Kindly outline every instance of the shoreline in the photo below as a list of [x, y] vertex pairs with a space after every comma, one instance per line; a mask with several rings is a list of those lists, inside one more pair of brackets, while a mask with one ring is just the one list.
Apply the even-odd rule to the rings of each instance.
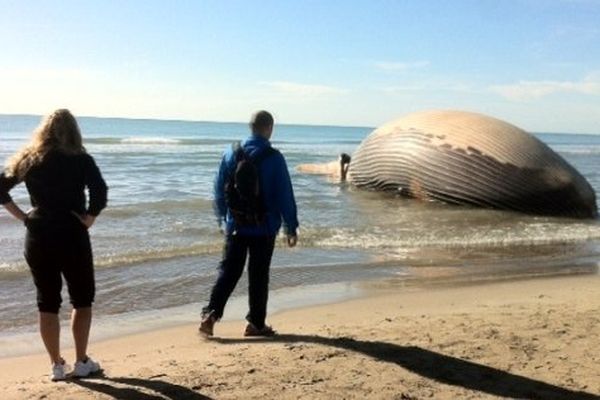
[[[129, 393], [128, 398], [142, 398], [169, 390], [181, 397], [195, 398], [285, 398], [341, 396], [348, 398], [492, 398], [503, 397], [538, 398], [597, 398], [600, 394], [600, 308], [600, 275], [550, 277], [442, 287], [400, 287], [392, 281], [363, 282], [361, 297], [328, 304], [308, 306], [271, 313], [269, 320], [281, 334], [274, 339], [247, 339], [242, 336], [244, 321], [231, 320], [215, 325], [216, 340], [202, 340], [197, 333], [197, 324], [188, 324], [91, 343], [90, 353], [104, 365], [106, 377], [65, 383], [49, 383], [46, 378], [49, 367], [45, 354], [39, 354], [0, 359], [1, 383], [6, 399], [30, 397], [94, 399]], [[73, 349], [67, 349], [64, 356], [70, 361]]]
[[[191, 303], [185, 305], [164, 309], [128, 312], [128, 313], [97, 317], [93, 322], [90, 337], [90, 343], [98, 343], [107, 342], [120, 338], [198, 324], [203, 303]], [[270, 291], [270, 315], [274, 315], [292, 310], [342, 302], [368, 295], [362, 287], [370, 281], [353, 281], [282, 288]], [[40, 355], [45, 354], [43, 344], [39, 336], [39, 332], [36, 330], [4, 335], [0, 335], [2, 346], [0, 353], [0, 361], [8, 359]], [[247, 294], [230, 297], [222, 323], [243, 321], [247, 310]], [[66, 352], [74, 350], [68, 320], [64, 318], [61, 322], [61, 349]], [[119, 332], [114, 332], [116, 324]]]
[[[384, 293], [388, 290], [426, 290], [474, 285], [481, 285], [513, 281], [598, 274], [598, 267], [596, 263], [584, 262], [568, 267], [562, 264], [540, 266], [530, 260], [531, 265], [525, 267], [511, 263], [509, 265], [495, 264], [492, 272], [489, 271], [489, 264], [474, 265], [467, 270], [459, 272], [453, 268], [435, 267], [394, 267], [392, 272], [385, 267], [396, 263], [384, 262], [367, 264], [355, 263], [364, 272], [370, 266], [380, 270], [369, 278], [370, 273], [348, 280], [278, 287], [270, 290], [269, 315], [273, 315], [290, 310], [301, 309], [317, 305], [333, 304], [358, 298], [376, 296]], [[108, 341], [117, 338], [183, 326], [198, 323], [203, 302], [193, 302], [165, 308], [142, 310], [136, 310], [115, 314], [103, 314], [96, 308], [90, 339], [90, 343]], [[0, 333], [0, 360], [8, 358], [40, 354], [44, 354], [44, 348], [39, 336], [37, 324], [28, 326], [28, 330]], [[247, 283], [242, 279], [238, 288], [230, 299], [222, 321], [243, 321], [247, 310]], [[73, 348], [69, 325], [69, 307], [61, 310], [61, 349], [68, 350]], [[281, 269], [275, 269], [272, 274], [281, 273]]]

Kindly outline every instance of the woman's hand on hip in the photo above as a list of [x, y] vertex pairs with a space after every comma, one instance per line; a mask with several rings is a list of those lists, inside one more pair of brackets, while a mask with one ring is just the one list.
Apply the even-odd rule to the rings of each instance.
[[9, 202], [3, 205], [8, 212], [15, 218], [22, 222], [25, 222], [27, 218], [28, 214], [22, 211], [21, 208], [12, 201]]
[[92, 215], [88, 214], [81, 215], [73, 211], [72, 210], [72, 214], [76, 216], [84, 226], [88, 229], [94, 224], [96, 217]]

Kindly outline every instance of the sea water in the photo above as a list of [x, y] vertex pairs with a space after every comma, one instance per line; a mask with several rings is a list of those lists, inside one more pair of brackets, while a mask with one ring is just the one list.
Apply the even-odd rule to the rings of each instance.
[[[285, 155], [293, 182], [301, 223], [299, 247], [288, 250], [279, 239], [272, 265], [271, 286], [275, 294], [270, 304], [273, 308], [290, 303], [285, 300], [301, 298], [331, 300], [341, 293], [355, 293], [344, 283], [391, 277], [407, 284], [572, 273], [595, 271], [600, 249], [600, 223], [595, 220], [573, 220], [421, 202], [357, 189], [320, 176], [299, 174], [294, 168], [301, 163], [320, 163], [334, 160], [340, 152], [351, 153], [373, 128], [287, 125], [277, 125], [271, 142]], [[212, 206], [213, 180], [224, 150], [249, 134], [247, 124], [80, 117], [80, 124], [86, 149], [95, 157], [109, 187], [109, 204], [91, 230], [96, 269], [97, 295], [95, 310], [97, 325], [107, 332], [119, 333], [116, 325], [133, 330], [154, 327], [152, 321], [197, 321], [200, 305], [206, 301], [222, 251], [223, 238], [218, 229]], [[35, 292], [23, 255], [24, 226], [0, 208], [0, 355], [15, 352], [15, 344], [35, 335]], [[554, 134], [538, 133], [538, 137], [578, 169], [598, 192], [600, 185], [600, 135]], [[25, 144], [41, 117], [0, 115], [0, 164]], [[30, 203], [23, 184], [11, 191], [15, 201], [25, 209]], [[244, 309], [243, 296], [246, 284], [243, 280], [234, 294], [239, 310]], [[63, 294], [65, 304], [69, 303], [66, 289]]]

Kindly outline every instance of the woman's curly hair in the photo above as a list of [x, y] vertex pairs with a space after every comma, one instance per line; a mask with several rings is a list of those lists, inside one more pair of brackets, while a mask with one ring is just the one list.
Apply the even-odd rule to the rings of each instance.
[[43, 161], [47, 154], [53, 151], [56, 151], [68, 154], [80, 154], [85, 152], [79, 127], [75, 118], [68, 109], [59, 109], [44, 118], [40, 124], [34, 131], [31, 141], [7, 161], [6, 168], [6, 172], [8, 176], [15, 176], [20, 180], [24, 180], [26, 175], [31, 168]]

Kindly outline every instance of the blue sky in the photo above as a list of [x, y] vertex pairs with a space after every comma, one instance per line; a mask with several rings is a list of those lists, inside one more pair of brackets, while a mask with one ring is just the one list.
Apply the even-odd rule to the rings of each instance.
[[257, 108], [271, 109], [279, 122], [292, 123], [376, 126], [410, 112], [432, 108], [461, 109], [480, 112], [504, 119], [532, 132], [600, 132], [600, 0], [414, 1], [158, 1], [0, 1], [0, 113], [46, 113], [57, 107], [68, 107], [78, 115], [116, 116], [223, 121], [244, 121]]

